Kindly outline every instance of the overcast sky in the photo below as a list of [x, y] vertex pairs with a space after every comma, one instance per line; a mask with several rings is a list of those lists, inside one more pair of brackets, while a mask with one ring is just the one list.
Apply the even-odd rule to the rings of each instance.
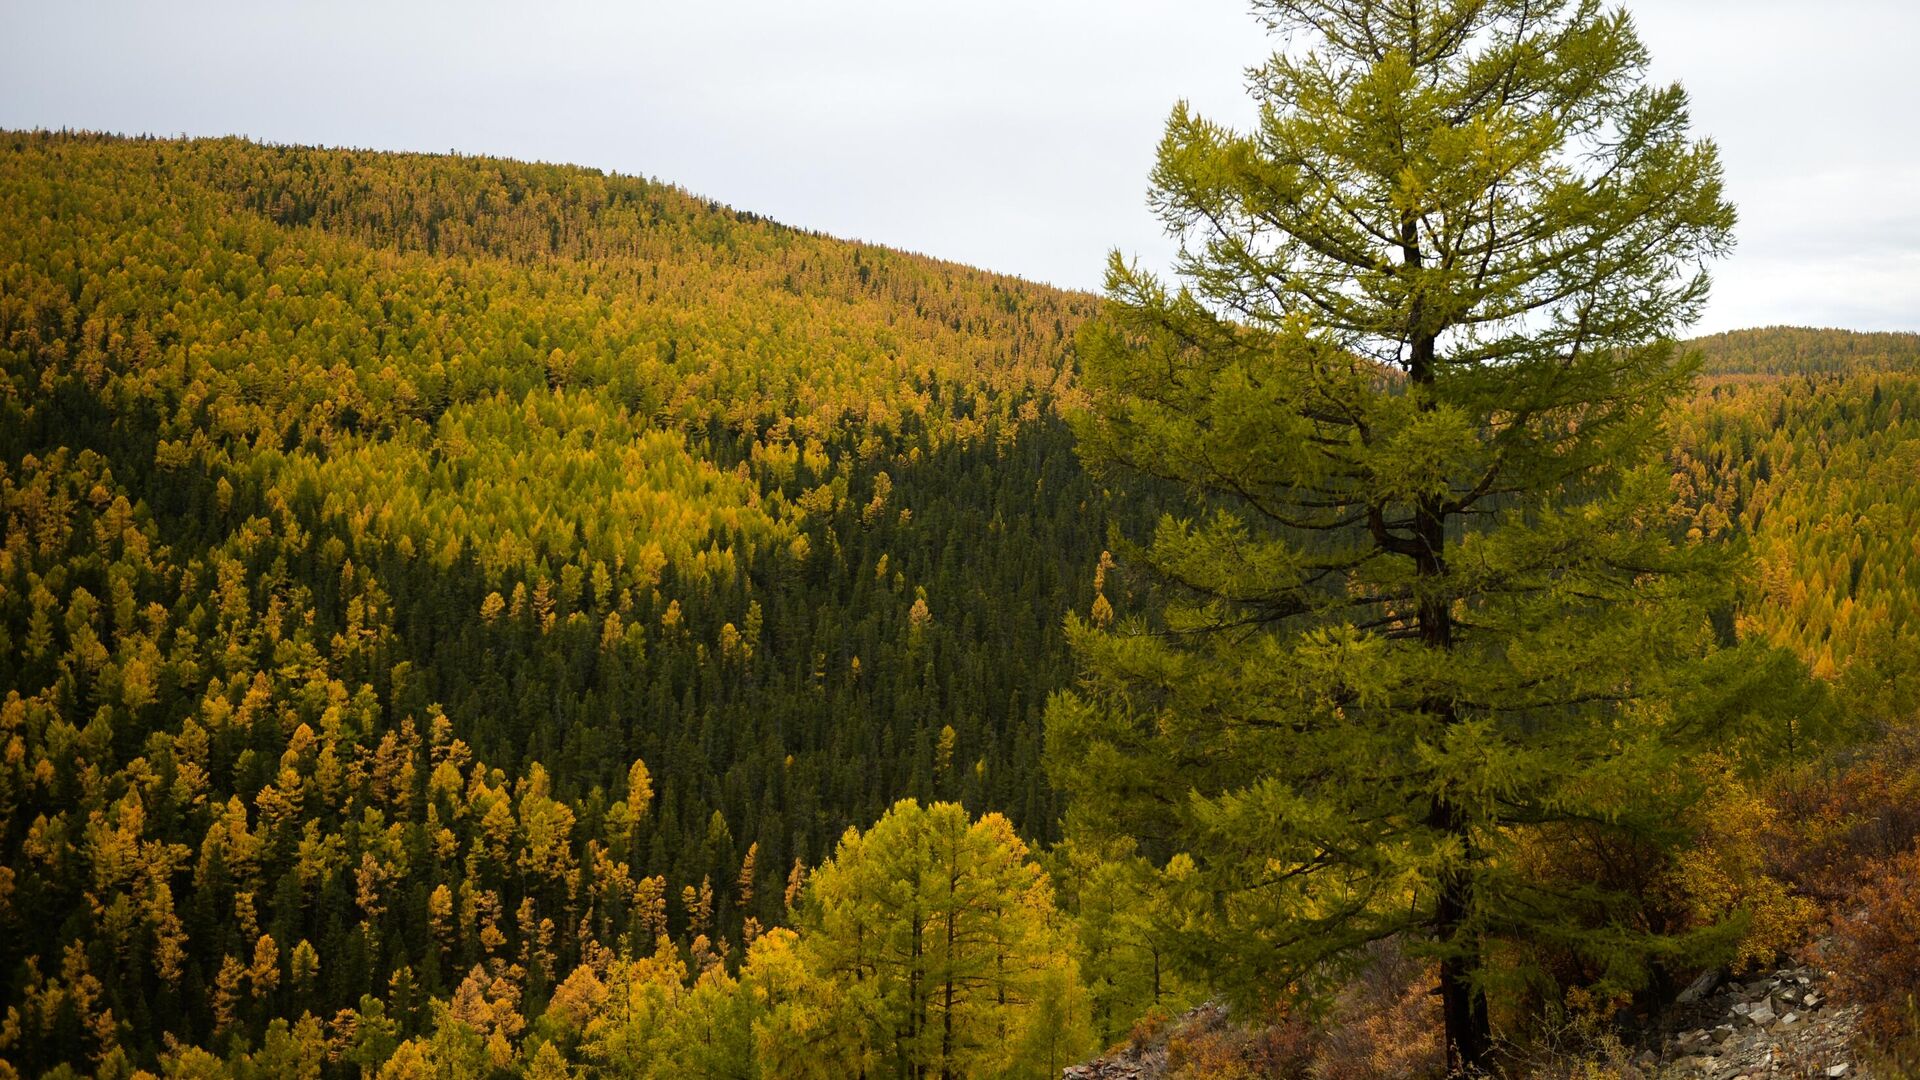
[[[0, 125], [199, 135], [240, 134], [271, 141], [478, 153], [576, 163], [659, 178], [792, 224], [947, 257], [1056, 284], [1095, 288], [1111, 247], [1162, 264], [1171, 249], [1143, 200], [1154, 145], [1172, 102], [1184, 97], [1217, 119], [1243, 124], [1250, 114], [1242, 71], [1271, 49], [1242, 0], [726, 0], [497, 3], [0, 0]], [[1722, 265], [1704, 331], [1775, 323], [1920, 330], [1920, 2], [1898, 0], [1643, 0], [1632, 4], [1660, 78], [1683, 80], [1695, 100], [1696, 129], [1719, 140], [1741, 220], [1739, 253]]]

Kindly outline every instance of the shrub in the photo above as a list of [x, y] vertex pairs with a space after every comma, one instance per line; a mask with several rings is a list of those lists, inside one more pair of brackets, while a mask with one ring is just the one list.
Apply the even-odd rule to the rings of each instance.
[[1862, 1029], [1874, 1039], [1890, 1043], [1915, 1035], [1909, 1024], [1920, 999], [1920, 845], [1872, 865], [1852, 900], [1853, 910], [1835, 914], [1829, 955], [1840, 993], [1863, 1006]]
[[1830, 904], [1843, 905], [1872, 867], [1909, 849], [1920, 835], [1920, 727], [1901, 727], [1840, 768], [1798, 786], [1785, 788], [1777, 798], [1781, 828], [1775, 831], [1771, 856], [1780, 873], [1802, 890]]
[[1746, 923], [1731, 962], [1736, 970], [1750, 971], [1765, 966], [1802, 945], [1820, 920], [1820, 907], [1781, 876], [1778, 854], [1783, 832], [1791, 826], [1769, 793], [1739, 778], [1732, 768], [1709, 762], [1706, 794], [1691, 812], [1697, 829], [1695, 844], [1677, 853], [1665, 890], [1673, 893], [1698, 926], [1742, 916]]
[[1444, 1070], [1441, 1003], [1436, 991], [1437, 968], [1407, 956], [1395, 941], [1374, 944], [1368, 964], [1341, 992], [1312, 1061], [1309, 1074], [1317, 1080], [1407, 1080], [1440, 1075]]
[[1445, 1063], [1440, 1037], [1442, 1026], [1434, 965], [1409, 957], [1396, 940], [1387, 940], [1368, 946], [1365, 964], [1344, 986], [1323, 1016], [1294, 1015], [1250, 1031], [1224, 1022], [1224, 1016], [1200, 1010], [1168, 1038], [1168, 1074], [1178, 1079], [1257, 1077], [1281, 1080], [1426, 1080], [1444, 1075]]

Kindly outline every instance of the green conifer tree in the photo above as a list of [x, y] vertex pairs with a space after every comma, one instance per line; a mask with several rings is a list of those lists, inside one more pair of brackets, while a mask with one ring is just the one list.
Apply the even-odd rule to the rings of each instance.
[[1085, 679], [1048, 710], [1050, 767], [1074, 798], [1074, 827], [1137, 836], [1147, 852], [1191, 851], [1207, 897], [1187, 945], [1213, 974], [1252, 997], [1310, 991], [1367, 941], [1403, 934], [1438, 962], [1451, 1068], [1487, 1065], [1497, 942], [1571, 951], [1627, 981], [1650, 953], [1685, 945], [1632, 927], [1617, 896], [1540, 880], [1521, 853], [1569, 821], [1658, 842], [1686, 746], [1704, 735], [1699, 717], [1674, 703], [1714, 642], [1706, 610], [1729, 597], [1730, 559], [1675, 529], [1662, 453], [1668, 405], [1687, 392], [1694, 367], [1670, 336], [1698, 316], [1709, 289], [1704, 263], [1728, 250], [1734, 221], [1713, 144], [1690, 138], [1685, 92], [1647, 81], [1647, 55], [1627, 15], [1592, 0], [1266, 0], [1256, 5], [1285, 48], [1251, 75], [1259, 126], [1242, 134], [1175, 108], [1159, 150], [1151, 203], [1181, 242], [1178, 291], [1114, 256], [1107, 313], [1080, 340], [1090, 406], [1077, 424], [1085, 459], [1120, 484], [1144, 474], [1191, 492], [1196, 512], [1117, 552], [1154, 586], [1151, 601], [1106, 627], [1069, 621]]

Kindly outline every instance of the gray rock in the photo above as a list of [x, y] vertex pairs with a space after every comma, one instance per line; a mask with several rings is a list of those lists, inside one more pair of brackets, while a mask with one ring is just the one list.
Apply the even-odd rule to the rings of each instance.
[[1691, 1004], [1702, 1000], [1719, 986], [1723, 976], [1721, 969], [1715, 968], [1702, 973], [1677, 996], [1676, 1001], [1681, 1004]]

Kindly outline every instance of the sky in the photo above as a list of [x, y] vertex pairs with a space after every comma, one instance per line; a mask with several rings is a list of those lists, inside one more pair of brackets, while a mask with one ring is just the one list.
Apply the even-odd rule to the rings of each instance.
[[[476, 153], [583, 165], [654, 177], [797, 226], [931, 254], [1069, 287], [1098, 288], [1109, 249], [1164, 267], [1173, 248], [1144, 202], [1155, 143], [1176, 99], [1237, 127], [1251, 120], [1243, 72], [1274, 48], [1241, 0], [650, 0], [539, 3], [276, 0], [0, 0], [0, 127], [251, 137], [276, 142]], [[1696, 130], [1721, 145], [1730, 194], [1741, 211], [1738, 252], [1720, 265], [1702, 332], [1770, 324], [1920, 330], [1920, 81], [1912, 54], [1920, 35], [1920, 2], [1903, 0], [1640, 0], [1631, 4], [1660, 81], [1681, 80], [1692, 95]]]

